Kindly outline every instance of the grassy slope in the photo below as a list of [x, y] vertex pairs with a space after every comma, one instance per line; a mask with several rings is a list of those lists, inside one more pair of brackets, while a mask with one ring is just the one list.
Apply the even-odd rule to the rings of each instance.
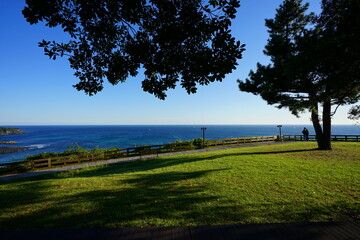
[[317, 151], [315, 143], [292, 143], [286, 144], [242, 148], [195, 154], [153, 159], [121, 164], [79, 170], [57, 174], [13, 181], [0, 181], [0, 228], [72, 228], [138, 226], [165, 226], [219, 224], [284, 222], [323, 221], [360, 219], [360, 143], [334, 143], [334, 151]]

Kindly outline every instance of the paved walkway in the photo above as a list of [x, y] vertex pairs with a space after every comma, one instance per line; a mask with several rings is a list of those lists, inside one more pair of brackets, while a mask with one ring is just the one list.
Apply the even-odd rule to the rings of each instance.
[[0, 230], [0, 239], [3, 240], [63, 240], [77, 240], [81, 239], [92, 240], [113, 240], [117, 239], [126, 240], [218, 240], [360, 240], [360, 222], [327, 222], [325, 223], [294, 223], [272, 224], [255, 224], [233, 225], [211, 226], [181, 227], [155, 228], [131, 228], [109, 229], [50, 229], [28, 230]]
[[131, 157], [114, 159], [101, 161], [91, 162], [81, 164], [71, 165], [66, 166], [42, 170], [37, 171], [6, 175], [0, 176], [0, 180], [9, 180], [19, 178], [30, 177], [39, 175], [43, 174], [47, 174], [67, 171], [86, 167], [102, 165], [134, 161], [141, 159], [145, 159], [157, 157], [180, 155], [196, 153], [206, 152], [226, 149], [244, 147], [249, 147], [261, 145], [265, 145], [280, 144], [285, 142], [268, 142], [264, 143], [257, 143], [245, 144], [226, 146], [210, 148], [191, 150], [176, 152], [157, 154], [148, 155]]

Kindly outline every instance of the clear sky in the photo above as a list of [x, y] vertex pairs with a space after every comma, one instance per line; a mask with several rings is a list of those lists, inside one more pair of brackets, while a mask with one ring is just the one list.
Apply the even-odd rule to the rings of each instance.
[[[104, 90], [96, 95], [91, 97], [77, 91], [71, 86], [78, 82], [66, 59], [50, 60], [36, 44], [43, 39], [60, 41], [67, 36], [59, 29], [47, 29], [43, 24], [31, 25], [27, 23], [21, 13], [25, 5], [24, 0], [0, 0], [0, 125], [8, 125], [77, 124], [180, 124], [301, 124], [310, 124], [310, 114], [306, 113], [297, 118], [286, 109], [279, 110], [273, 106], [268, 105], [261, 97], [239, 91], [236, 80], [246, 78], [250, 70], [255, 68], [257, 62], [264, 64], [268, 63], [268, 58], [262, 53], [268, 36], [264, 23], [264, 18], [274, 18], [275, 10], [280, 4], [282, 0], [242, 0], [237, 16], [233, 23], [233, 33], [236, 38], [247, 45], [242, 59], [238, 61], [237, 69], [222, 82], [213, 83], [208, 86], [199, 86], [198, 93], [189, 96], [182, 87], [169, 91], [167, 99], [163, 101], [149, 94], [142, 91], [141, 82], [143, 78], [142, 74], [116, 86], [105, 84]], [[356, 124], [346, 117], [349, 107], [341, 107], [333, 119], [333, 124]], [[320, 0], [309, 0], [311, 11], [320, 12]]]

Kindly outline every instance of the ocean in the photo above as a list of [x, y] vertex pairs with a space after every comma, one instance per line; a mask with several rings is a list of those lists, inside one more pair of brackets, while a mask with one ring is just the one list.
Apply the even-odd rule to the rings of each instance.
[[[206, 126], [200, 125], [129, 125], [100, 126], [98, 125], [90, 126], [60, 126], [7, 126], [10, 127], [16, 127], [27, 132], [23, 134], [0, 136], [0, 141], [16, 141], [18, 144], [5, 145], [0, 143], [0, 147], [30, 147], [30, 149], [16, 153], [0, 154], [0, 163], [7, 162], [18, 161], [23, 159], [27, 156], [44, 152], [60, 152], [66, 150], [70, 144], [76, 143], [83, 148], [93, 149], [94, 147], [105, 148], [117, 147], [121, 148], [125, 148], [143, 145], [155, 145], [173, 142], [179, 139], [184, 141], [202, 137], [202, 127], [206, 127], [205, 138], [210, 140], [215, 139], [255, 136], [270, 136], [279, 134], [279, 128], [275, 125], [210, 125]], [[360, 135], [360, 125], [334, 125], [332, 129], [332, 134], [337, 135]], [[309, 125], [283, 125], [282, 130], [282, 135], [300, 135], [303, 128], [306, 127], [310, 130], [310, 135], [314, 133], [313, 127]]]

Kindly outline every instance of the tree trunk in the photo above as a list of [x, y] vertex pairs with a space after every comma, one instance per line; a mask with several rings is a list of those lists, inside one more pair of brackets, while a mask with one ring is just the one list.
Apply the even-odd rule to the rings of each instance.
[[314, 105], [311, 111], [311, 118], [316, 135], [316, 139], [318, 144], [318, 148], [320, 149], [324, 149], [325, 145], [324, 143], [323, 132], [320, 123], [318, 112], [318, 108], [317, 104], [315, 105]]
[[331, 144], [331, 104], [330, 100], [327, 101], [325, 101], [323, 105], [323, 130], [324, 148], [320, 150], [330, 150], [332, 149]]
[[319, 150], [330, 150], [332, 149], [331, 144], [331, 105], [330, 101], [326, 101], [323, 105], [323, 129], [321, 126], [319, 118], [318, 110], [318, 106], [316, 105], [315, 104], [311, 112], [311, 117], [315, 132]]

